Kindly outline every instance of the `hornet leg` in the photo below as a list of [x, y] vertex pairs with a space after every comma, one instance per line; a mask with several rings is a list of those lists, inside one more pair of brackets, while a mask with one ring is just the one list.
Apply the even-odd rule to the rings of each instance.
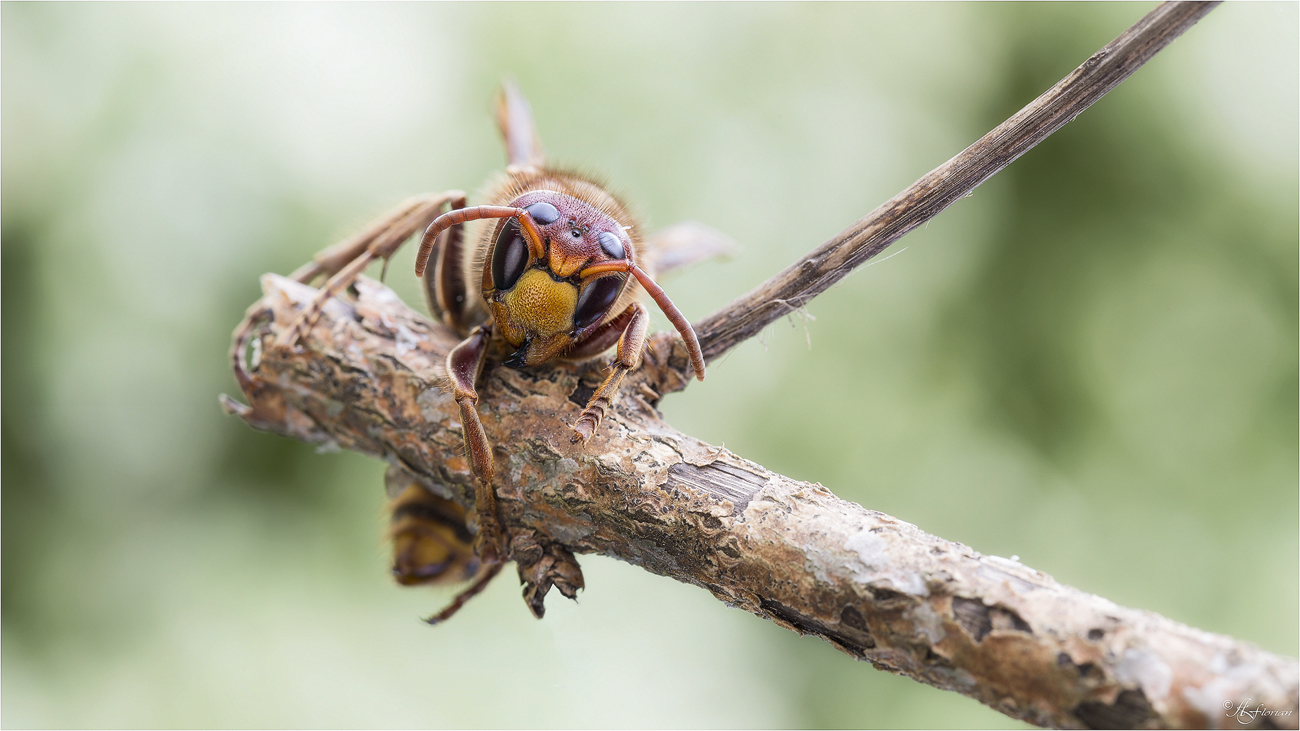
[[[611, 364], [609, 375], [593, 394], [578, 419], [571, 427], [575, 433], [571, 439], [573, 443], [588, 441], [612, 404], [613, 399], [625, 375], [637, 365], [646, 342], [649, 321], [647, 308], [640, 303], [633, 303], [616, 319], [607, 324], [624, 323], [614, 360]], [[604, 334], [618, 331], [614, 328], [602, 329], [595, 332], [588, 342], [594, 347]], [[575, 350], [581, 354], [584, 344], [580, 344]]]
[[453, 192], [418, 197], [408, 201], [386, 215], [358, 234], [322, 251], [308, 264], [293, 273], [292, 278], [306, 283], [322, 275], [330, 276], [313, 301], [279, 337], [278, 344], [287, 346], [295, 344], [300, 337], [308, 331], [318, 318], [324, 303], [352, 284], [365, 268], [376, 259], [387, 259], [413, 234], [428, 226], [439, 214], [443, 205], [461, 193]]
[[460, 410], [465, 442], [476, 484], [476, 498], [475, 511], [478, 517], [479, 556], [484, 564], [495, 564], [505, 560], [508, 553], [508, 536], [499, 519], [493, 486], [494, 468], [492, 451], [476, 409], [478, 398], [475, 384], [483, 366], [491, 333], [491, 326], [480, 326], [464, 341], [455, 347], [447, 356], [446, 368], [453, 385], [453, 394]]

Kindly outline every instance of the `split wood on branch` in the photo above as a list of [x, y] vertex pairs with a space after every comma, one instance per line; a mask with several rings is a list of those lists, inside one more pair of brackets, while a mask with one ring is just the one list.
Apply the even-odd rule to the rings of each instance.
[[[672, 429], [654, 408], [663, 394], [682, 388], [689, 369], [679, 338], [661, 334], [652, 338], [640, 368], [629, 376], [618, 403], [587, 446], [573, 446], [568, 427], [602, 377], [596, 361], [519, 371], [489, 363], [480, 382], [479, 414], [496, 450], [499, 510], [512, 535], [511, 550], [530, 602], [538, 609], [548, 588], [572, 570], [573, 553], [600, 553], [706, 589], [719, 599], [800, 633], [816, 635], [874, 666], [978, 699], [1007, 715], [1048, 727], [1195, 727], [1239, 724], [1225, 709], [1229, 704], [1283, 714], [1254, 716], [1255, 725], [1297, 726], [1297, 662], [1061, 585], [1041, 572], [927, 534], [909, 524], [838, 498], [823, 487], [793, 480]], [[231, 356], [247, 406], [223, 397], [227, 409], [257, 428], [325, 446], [350, 449], [388, 461], [391, 487], [417, 481], [435, 493], [472, 508], [475, 483], [463, 450], [458, 408], [448, 393], [443, 363], [458, 339], [446, 328], [412, 311], [384, 286], [365, 277], [357, 281], [354, 300], [332, 299], [296, 349], [275, 343], [317, 291], [288, 278], [266, 274], [263, 294], [236, 331]], [[1202, 15], [1208, 5], [1163, 5], [1024, 111], [810, 257], [700, 325], [706, 352], [715, 357], [818, 292], [984, 179], [1087, 106], [1051, 106], [1056, 97], [1093, 100]]]

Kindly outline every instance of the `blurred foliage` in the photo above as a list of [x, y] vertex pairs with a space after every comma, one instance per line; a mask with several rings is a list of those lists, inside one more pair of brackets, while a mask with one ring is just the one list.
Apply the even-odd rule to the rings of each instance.
[[[860, 217], [1032, 99], [1148, 10], [1137, 4], [881, 4], [0, 5], [0, 184], [3, 213], [3, 707], [6, 726], [1004, 727], [1008, 719], [971, 701], [893, 676], [720, 604], [702, 592], [606, 559], [583, 558], [589, 586], [578, 605], [553, 599], [544, 622], [533, 621], [506, 578], [444, 628], [417, 622], [447, 595], [391, 586], [382, 543], [382, 464], [259, 434], [220, 414], [215, 395], [236, 390], [225, 362], [229, 335], [265, 271], [286, 271], [410, 193], [476, 185], [502, 162], [487, 106], [499, 79], [513, 74], [531, 99], [552, 159], [603, 173], [656, 226], [694, 218], [731, 233], [745, 248], [735, 261], [703, 265], [666, 282], [676, 303], [698, 319]], [[1293, 4], [1225, 4], [1077, 120], [869, 266], [713, 367], [710, 380], [663, 404], [676, 427], [989, 554], [1012, 555], [1088, 592], [1297, 655], [1297, 242], [1297, 7]], [[394, 261], [388, 280], [412, 302], [411, 250]]]

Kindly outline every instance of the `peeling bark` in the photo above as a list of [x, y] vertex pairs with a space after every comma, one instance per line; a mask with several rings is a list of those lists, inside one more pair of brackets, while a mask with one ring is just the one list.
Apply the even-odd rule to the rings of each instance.
[[[654, 409], [660, 397], [688, 368], [669, 335], [658, 335], [594, 438], [584, 447], [570, 444], [568, 426], [602, 375], [596, 361], [519, 371], [490, 362], [481, 381], [479, 411], [495, 450], [500, 515], [513, 534], [530, 604], [539, 604], [549, 582], [569, 595], [575, 587], [571, 552], [604, 554], [706, 589], [722, 601], [800, 633], [819, 636], [851, 656], [928, 684], [970, 696], [1012, 717], [1048, 727], [1196, 727], [1237, 725], [1223, 705], [1259, 704], [1291, 715], [1255, 718], [1256, 725], [1296, 726], [1298, 672], [1296, 662], [1059, 584], [1040, 571], [930, 535], [907, 523], [839, 498], [820, 485], [796, 481], [672, 429]], [[447, 392], [443, 363], [454, 334], [407, 308], [391, 291], [371, 279], [358, 280], [356, 301], [333, 300], [298, 349], [277, 348], [273, 343], [317, 290], [276, 275], [264, 276], [264, 295], [240, 327], [233, 356], [248, 407], [225, 398], [227, 409], [258, 429], [373, 455], [443, 496], [472, 509], [474, 488], [462, 441], [458, 409]]]

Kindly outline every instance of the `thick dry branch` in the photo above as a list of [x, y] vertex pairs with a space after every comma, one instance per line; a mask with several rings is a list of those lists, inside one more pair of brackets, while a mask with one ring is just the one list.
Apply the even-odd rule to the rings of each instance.
[[913, 229], [929, 220], [1073, 119], [1209, 12], [1218, 2], [1169, 2], [1162, 4], [1056, 84], [1001, 125], [805, 257], [695, 325], [705, 358], [709, 363], [743, 341], [758, 334], [768, 324], [796, 310]]
[[[679, 376], [668, 335], [656, 338], [589, 445], [573, 446], [568, 427], [600, 380], [599, 362], [518, 371], [490, 362], [481, 380], [479, 410], [496, 452], [499, 506], [522, 577], [535, 588], [542, 557], [600, 553], [706, 589], [725, 602], [803, 634], [812, 634], [877, 667], [974, 698], [1010, 716], [1045, 726], [1110, 728], [1237, 726], [1224, 706], [1244, 703], [1290, 714], [1255, 717], [1255, 724], [1297, 725], [1297, 662], [1071, 588], [1012, 560], [985, 555], [839, 498], [821, 486], [793, 480], [670, 428], [654, 409], [664, 385]], [[263, 296], [237, 331], [232, 359], [249, 406], [225, 399], [226, 408], [256, 427], [310, 442], [354, 450], [388, 461], [394, 484], [414, 478], [436, 493], [472, 507], [474, 488], [462, 441], [458, 408], [444, 389], [443, 360], [457, 339], [450, 331], [409, 310], [390, 290], [367, 278], [358, 281], [356, 301], [331, 300], [297, 350], [274, 344], [316, 290], [280, 276], [265, 275]]]

